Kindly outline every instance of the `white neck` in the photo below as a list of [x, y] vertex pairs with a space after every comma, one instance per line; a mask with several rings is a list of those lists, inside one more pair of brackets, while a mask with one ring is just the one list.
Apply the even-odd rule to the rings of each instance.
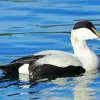
[[85, 40], [83, 41], [84, 40], [79, 40], [75, 35], [74, 33], [71, 33], [71, 40], [74, 51], [75, 56], [82, 62], [84, 68], [88, 71], [94, 69], [96, 69], [98, 67], [98, 63], [99, 61], [97, 56], [87, 45]]

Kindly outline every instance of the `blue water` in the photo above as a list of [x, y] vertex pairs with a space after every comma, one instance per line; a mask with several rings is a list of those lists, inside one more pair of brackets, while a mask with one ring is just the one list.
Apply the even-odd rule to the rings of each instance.
[[[90, 20], [94, 24], [96, 28], [100, 31], [100, 1], [98, 0], [0, 0], [0, 64], [7, 64], [13, 60], [27, 55], [33, 54], [40, 51], [45, 50], [51, 50], [51, 49], [67, 51], [68, 52], [73, 53], [72, 44], [71, 46], [70, 37], [70, 33], [73, 26], [77, 21], [82, 20]], [[6, 77], [0, 71], [0, 100], [100, 100], [100, 71], [94, 70], [93, 71], [87, 72], [82, 76], [72, 77], [60, 77], [52, 79], [42, 79], [33, 81], [29, 79], [30, 78], [26, 75], [19, 75], [19, 79], [17, 76], [10, 76]], [[95, 51], [98, 56], [100, 55], [100, 41], [94, 40], [91, 40], [87, 41], [90, 48]]]

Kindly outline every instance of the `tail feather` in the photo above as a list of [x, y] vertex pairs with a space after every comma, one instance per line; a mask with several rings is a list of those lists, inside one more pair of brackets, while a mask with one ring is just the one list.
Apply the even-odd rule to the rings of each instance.
[[2, 70], [2, 73], [5, 74], [7, 73], [8, 69], [7, 65], [0, 65], [0, 70]]
[[2, 65], [0, 66], [0, 70], [2, 70], [4, 74], [14, 73], [18, 73], [18, 71], [19, 67], [23, 64], [19, 63], [11, 63], [7, 65]]

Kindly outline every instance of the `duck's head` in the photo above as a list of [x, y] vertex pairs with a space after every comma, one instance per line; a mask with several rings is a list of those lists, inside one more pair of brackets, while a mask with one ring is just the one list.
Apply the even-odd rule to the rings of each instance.
[[80, 21], [75, 24], [71, 33], [71, 39], [72, 39], [77, 42], [80, 41], [84, 41], [90, 39], [99, 39], [100, 38], [100, 34], [93, 25], [90, 21], [84, 20], [85, 21]]

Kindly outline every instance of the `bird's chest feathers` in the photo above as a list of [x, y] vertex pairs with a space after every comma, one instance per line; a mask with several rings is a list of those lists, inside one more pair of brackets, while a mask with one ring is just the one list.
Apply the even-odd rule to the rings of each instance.
[[81, 53], [80, 57], [79, 55], [78, 57], [83, 64], [83, 67], [88, 71], [92, 69], [94, 69], [98, 67], [98, 58], [93, 52], [89, 53], [85, 53], [87, 52], [83, 53], [85, 52]]

